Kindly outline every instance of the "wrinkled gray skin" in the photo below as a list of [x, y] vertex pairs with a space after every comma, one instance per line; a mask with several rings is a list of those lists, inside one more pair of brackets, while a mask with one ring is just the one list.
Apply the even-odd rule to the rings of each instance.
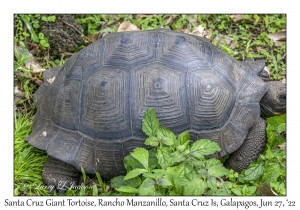
[[268, 82], [268, 90], [267, 92], [262, 99], [260, 103], [261, 107], [261, 113], [262, 117], [267, 118], [278, 115], [280, 115], [286, 112], [286, 87], [282, 82], [278, 81], [272, 81]]
[[227, 168], [232, 169], [238, 172], [240, 172], [244, 169], [248, 167], [250, 163], [256, 160], [259, 154], [263, 152], [267, 139], [261, 137], [266, 136], [266, 130], [265, 130], [267, 123], [265, 119], [274, 116], [281, 115], [286, 113], [286, 86], [282, 82], [276, 81], [269, 81], [268, 84], [268, 90], [262, 99], [260, 103], [261, 107], [261, 114], [262, 118], [259, 121], [256, 126], [250, 129], [246, 139], [242, 146], [240, 148], [230, 155], [230, 159], [229, 157], [224, 164]]

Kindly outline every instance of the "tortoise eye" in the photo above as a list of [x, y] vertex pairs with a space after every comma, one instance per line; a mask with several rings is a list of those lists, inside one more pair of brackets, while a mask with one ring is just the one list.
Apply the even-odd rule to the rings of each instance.
[[286, 94], [285, 93], [280, 95], [280, 100], [282, 101], [286, 101]]

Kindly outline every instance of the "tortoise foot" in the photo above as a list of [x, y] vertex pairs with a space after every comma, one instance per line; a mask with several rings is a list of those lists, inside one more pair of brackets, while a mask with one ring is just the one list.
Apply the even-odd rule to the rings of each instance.
[[81, 172], [71, 165], [63, 162], [51, 157], [49, 157], [49, 158], [45, 164], [43, 169], [43, 173], [42, 175], [44, 183], [48, 186], [50, 195], [51, 194], [53, 194], [55, 190], [57, 190], [58, 194], [64, 194], [68, 189], [78, 185], [80, 180]]
[[247, 168], [251, 163], [251, 162], [256, 161], [259, 156], [263, 151], [265, 147], [266, 141], [266, 122], [264, 119], [260, 118], [258, 122], [254, 127], [250, 129], [246, 139], [239, 149], [232, 153], [227, 160], [226, 160], [224, 164], [226, 168], [235, 170], [237, 172], [241, 172], [242, 170]]

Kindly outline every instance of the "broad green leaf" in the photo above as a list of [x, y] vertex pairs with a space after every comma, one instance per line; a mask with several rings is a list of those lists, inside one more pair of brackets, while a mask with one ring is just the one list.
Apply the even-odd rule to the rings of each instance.
[[249, 196], [254, 194], [256, 190], [256, 186], [250, 186], [244, 185], [242, 189], [242, 194], [248, 196]]
[[120, 192], [134, 193], [138, 193], [140, 191], [138, 189], [128, 186], [122, 186], [118, 188], [115, 189]]
[[170, 165], [172, 152], [170, 148], [168, 147], [163, 147], [161, 148], [157, 148], [157, 154], [156, 154], [158, 161], [159, 165], [164, 169], [168, 167], [168, 166], [172, 166]]
[[143, 165], [137, 160], [130, 155], [129, 155], [125, 157], [123, 161], [124, 165], [124, 166], [127, 171], [128, 172], [134, 169], [139, 168], [143, 168]]
[[[274, 155], [278, 160], [283, 161], [281, 160], [286, 160], [286, 149], [282, 150], [277, 148], [275, 148], [272, 150]], [[285, 161], [283, 164], [285, 165]]]
[[129, 184], [126, 185], [133, 187], [138, 187], [141, 183], [142, 182], [140, 177], [138, 175], [137, 177], [130, 179], [129, 179], [125, 181]]
[[275, 139], [276, 141], [277, 134], [273, 131], [275, 130], [273, 126], [269, 125], [268, 125], [266, 129], [267, 134], [268, 144], [272, 147], [276, 144]]
[[263, 157], [264, 155], [264, 160], [269, 159], [269, 160], [275, 157], [274, 156], [274, 155], [269, 145], [266, 145], [266, 147]]
[[276, 182], [278, 177], [280, 176], [280, 165], [277, 163], [268, 163], [270, 164], [266, 164], [264, 169], [262, 178], [262, 182], [268, 182], [266, 183]]
[[270, 147], [274, 147], [286, 141], [280, 134], [280, 133], [277, 132], [275, 127], [268, 125], [266, 129], [267, 133], [268, 141], [268, 145], [269, 143]]
[[183, 152], [183, 154], [187, 157], [189, 155], [190, 151], [189, 145]]
[[263, 171], [263, 164], [265, 163], [261, 162], [252, 162], [248, 168], [243, 172], [241, 173], [243, 174], [242, 178], [246, 180], [255, 180], [259, 179], [259, 178], [263, 173], [264, 169]]
[[124, 186], [137, 187], [141, 184], [141, 180], [139, 176], [135, 177], [131, 179], [125, 180], [124, 179], [125, 176], [121, 175], [116, 177], [115, 177], [110, 180], [111, 186], [113, 188], [121, 188], [119, 187]]
[[285, 131], [286, 131], [286, 123], [283, 123], [279, 125], [276, 130], [278, 134], [279, 133], [280, 134], [281, 133]]
[[183, 190], [184, 195], [189, 196], [198, 196], [203, 195], [207, 188], [207, 183], [203, 180], [199, 178], [194, 178], [185, 186], [184, 187], [184, 192]]
[[165, 177], [164, 177], [157, 179], [157, 182], [158, 186], [167, 187], [168, 186], [172, 186], [172, 184], [170, 180]]
[[[153, 169], [153, 172], [159, 175], [159, 178], [163, 177], [167, 179], [171, 182], [173, 182], [173, 174], [171, 174], [168, 170], [164, 169]], [[170, 168], [169, 166], [168, 168]], [[180, 175], [179, 173], [178, 175]]]
[[189, 141], [184, 143], [183, 144], [176, 147], [176, 150], [180, 152], [181, 152], [185, 151], [188, 147], [189, 145]]
[[190, 182], [190, 180], [185, 177], [179, 177], [175, 179], [174, 180], [174, 184], [180, 186], [187, 186]]
[[162, 143], [166, 145], [170, 146], [174, 144], [174, 139], [170, 137], [163, 137], [162, 139]]
[[155, 181], [152, 179], [150, 179], [146, 178], [139, 188], [139, 195], [145, 196], [148, 195], [155, 195], [157, 194], [155, 188]]
[[267, 131], [268, 143], [271, 147], [271, 148], [280, 144], [286, 141], [285, 140], [280, 134], [282, 134], [280, 133], [286, 130], [286, 115], [282, 115], [280, 116], [275, 116], [267, 119], [268, 123], [266, 130]]
[[234, 194], [239, 196], [243, 195], [242, 192], [242, 188], [240, 187], [238, 188], [232, 188], [231, 190]]
[[270, 183], [270, 187], [272, 187], [272, 189], [276, 191], [278, 194], [282, 195], [286, 195], [286, 193], [285, 184], [283, 183], [276, 182], [274, 183]]
[[202, 177], [197, 171], [193, 169], [193, 170], [188, 173], [185, 174], [186, 178], [189, 178], [187, 179], [191, 180], [195, 178], [200, 178], [201, 180]]
[[132, 179], [132, 178], [136, 177], [145, 172], [147, 172], [147, 169], [135, 169], [133, 170], [128, 172], [124, 178], [124, 180]]
[[174, 163], [179, 163], [184, 161], [186, 158], [182, 152], [176, 151], [172, 153], [171, 155], [171, 159], [170, 161], [172, 166]]
[[25, 32], [22, 33], [22, 34], [27, 37], [31, 35]]
[[156, 180], [160, 177], [162, 176], [159, 174], [150, 173], [146, 172], [147, 173], [143, 173], [143, 177], [149, 178], [155, 180]]
[[158, 127], [159, 129], [160, 125], [158, 118], [156, 116], [155, 110], [151, 108], [147, 109], [144, 115], [144, 117], [142, 121], [142, 129], [145, 134], [150, 137], [151, 136], [155, 136], [157, 133]]
[[208, 171], [205, 169], [201, 167], [199, 167], [201, 168], [197, 170], [198, 174], [202, 175], [200, 176], [203, 177], [207, 177]]
[[221, 161], [215, 158], [211, 158], [207, 160], [205, 164], [206, 166], [206, 168], [208, 168], [215, 165], [221, 165], [222, 167], [222, 163], [220, 162]]
[[151, 171], [157, 174], [166, 175], [170, 173], [165, 169], [154, 169]]
[[48, 16], [47, 19], [49, 22], [55, 22], [56, 18], [56, 16], [52, 15], [54, 16]]
[[38, 35], [39, 39], [44, 39], [44, 34], [43, 33], [39, 33]]
[[143, 165], [145, 169], [148, 169], [149, 155], [148, 150], [147, 150], [144, 148], [136, 148], [129, 154], [137, 160]]
[[[183, 194], [179, 193], [175, 190], [171, 190], [169, 193], [169, 196], [179, 196]], [[182, 188], [182, 187], [181, 186], [181, 188]]]
[[199, 160], [204, 160], [205, 158], [203, 154], [199, 151], [192, 151], [194, 152], [190, 152], [189, 154], [191, 158], [195, 158]]
[[203, 155], [209, 155], [221, 150], [220, 146], [216, 143], [210, 140], [204, 139], [200, 140], [198, 140], [192, 144], [190, 148], [190, 152], [194, 152], [197, 151], [201, 153]]
[[148, 167], [151, 169], [158, 168], [159, 166], [158, 161], [156, 155], [156, 153], [157, 149], [155, 148], [148, 150], [149, 156], [149, 162]]
[[229, 170], [221, 165], [214, 165], [208, 168], [208, 174], [211, 176], [217, 177], [217, 178], [228, 175], [229, 174]]
[[[204, 194], [208, 195], [231, 195], [229, 188], [230, 189], [231, 189], [233, 185], [232, 183], [228, 181], [224, 182], [223, 179], [219, 178], [219, 182], [217, 182], [217, 179], [213, 177], [209, 177], [207, 181], [208, 188], [212, 189], [210, 190], [211, 191]], [[210, 186], [209, 184], [210, 182]], [[211, 193], [213, 194], [210, 194]]]
[[[180, 164], [184, 165], [184, 171], [185, 175], [190, 175], [190, 173], [195, 172], [196, 174], [196, 170], [194, 170], [195, 168], [194, 166], [197, 164], [198, 165], [196, 161], [193, 161], [189, 159], [187, 159], [182, 163]], [[203, 161], [198, 161], [201, 162]]]
[[18, 187], [14, 189], [14, 196], [18, 196], [20, 194], [19, 189], [19, 187]]
[[284, 196], [286, 195], [286, 188], [279, 188], [277, 192], [281, 195]]
[[127, 185], [127, 181], [129, 180], [124, 180], [124, 177], [126, 176], [121, 175], [119, 176], [114, 177], [110, 180], [110, 184], [112, 188], [120, 188], [121, 186], [125, 186]]
[[167, 171], [170, 176], [171, 177], [172, 177], [171, 181], [173, 181], [178, 178], [180, 177], [184, 177], [184, 165], [180, 164], [181, 165], [170, 167], [169, 167], [166, 169]]
[[172, 131], [168, 130], [168, 129], [161, 126], [160, 126], [157, 132], [157, 138], [164, 144], [169, 146], [173, 145], [176, 139], [176, 137]]
[[144, 144], [147, 145], [151, 146], [156, 147], [159, 145], [159, 141], [156, 137], [152, 136], [148, 137], [145, 141]]
[[182, 145], [186, 143], [187, 141], [188, 143], [190, 139], [190, 135], [188, 131], [185, 131], [179, 134], [176, 142], [179, 142], [174, 146], [179, 147], [177, 146]]
[[32, 27], [33, 25], [33, 28], [39, 28], [40, 26], [41, 25], [37, 23], [33, 23]]
[[276, 116], [268, 118], [267, 119], [268, 125], [272, 126], [277, 128], [278, 127], [282, 124], [285, 124], [286, 122], [286, 115], [284, 114], [285, 115]]
[[226, 187], [231, 189], [233, 187], [233, 183], [229, 181], [225, 181], [225, 183]]
[[49, 43], [45, 40], [43, 39], [44, 40], [40, 40], [40, 44], [45, 47], [49, 47]]
[[42, 16], [42, 20], [44, 21], [48, 21], [47, 17], [46, 16]]
[[209, 177], [207, 180], [207, 187], [211, 189], [213, 192], [217, 191], [217, 182], [215, 177]]
[[223, 189], [216, 188], [218, 189], [214, 190], [216, 191], [210, 190], [204, 194], [207, 196], [229, 196], [231, 195], [230, 192]]

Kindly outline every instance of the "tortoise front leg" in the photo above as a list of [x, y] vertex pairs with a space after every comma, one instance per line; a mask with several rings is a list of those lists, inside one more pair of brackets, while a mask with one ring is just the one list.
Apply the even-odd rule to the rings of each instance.
[[64, 194], [68, 188], [72, 186], [76, 186], [79, 184], [79, 180], [81, 175], [81, 172], [79, 171], [73, 166], [69, 164], [63, 162], [51, 157], [49, 157], [49, 158], [45, 164], [43, 170], [42, 176], [44, 183], [48, 186], [50, 194], [53, 194], [55, 190], [58, 190], [58, 194]]
[[239, 149], [232, 153], [227, 160], [226, 160], [224, 164], [226, 168], [232, 169], [238, 172], [240, 172], [244, 169], [245, 169], [249, 166], [251, 162], [256, 161], [259, 156], [263, 151], [265, 147], [266, 141], [266, 126], [267, 122], [264, 119], [260, 118], [258, 122], [254, 127], [250, 129], [246, 139]]

